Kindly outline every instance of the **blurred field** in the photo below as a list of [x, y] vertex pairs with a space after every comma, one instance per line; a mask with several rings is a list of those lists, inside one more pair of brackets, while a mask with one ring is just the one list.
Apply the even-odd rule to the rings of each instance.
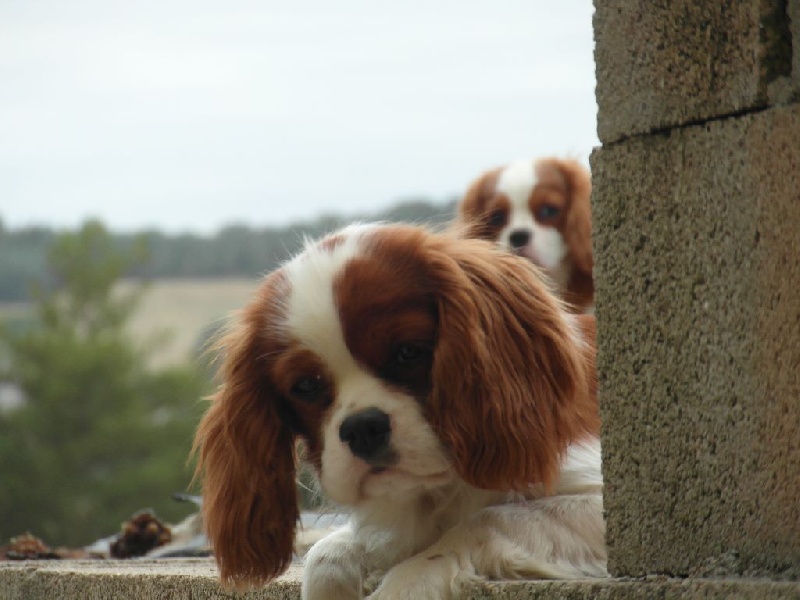
[[[222, 323], [230, 313], [243, 305], [251, 296], [259, 283], [259, 279], [189, 279], [157, 280], [149, 284], [141, 303], [131, 321], [130, 331], [135, 341], [146, 344], [152, 367], [160, 367], [179, 364], [195, 357], [207, 335]], [[0, 304], [0, 318], [20, 318], [26, 311], [25, 305], [16, 304]], [[130, 284], [123, 282], [120, 286], [121, 292], [128, 288]]]
[[131, 333], [135, 340], [147, 344], [152, 366], [157, 367], [179, 364], [193, 359], [201, 349], [207, 335], [225, 322], [230, 313], [244, 305], [252, 295], [259, 283], [259, 279], [212, 279], [206, 280], [177, 279], [173, 280], [159, 280], [150, 284], [140, 305], [131, 321]]

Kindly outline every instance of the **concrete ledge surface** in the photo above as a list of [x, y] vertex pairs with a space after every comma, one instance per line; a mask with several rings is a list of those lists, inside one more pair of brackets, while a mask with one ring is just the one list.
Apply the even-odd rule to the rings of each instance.
[[[0, 597], [4, 600], [39, 600], [50, 599], [75, 600], [127, 599], [148, 600], [215, 600], [224, 598], [293, 600], [299, 599], [301, 566], [293, 565], [285, 575], [262, 589], [240, 594], [223, 590], [217, 583], [215, 566], [212, 559], [170, 559], [166, 560], [100, 561], [25, 561], [0, 563]], [[718, 598], [771, 599], [800, 598], [800, 582], [776, 581], [765, 579], [672, 579], [664, 577], [649, 577], [642, 579], [615, 579], [601, 580], [488, 582], [474, 585], [465, 590], [463, 598], [470, 600], [572, 599], [577, 600], [601, 599], [616, 600], [682, 598]]]

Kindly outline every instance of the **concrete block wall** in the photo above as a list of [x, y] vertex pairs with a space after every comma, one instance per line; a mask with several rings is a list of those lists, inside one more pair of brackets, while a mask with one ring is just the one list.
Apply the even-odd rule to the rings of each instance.
[[800, 578], [800, 106], [797, 102], [800, 85], [800, 1], [645, 2], [633, 0], [596, 1], [595, 22], [599, 131], [603, 146], [592, 155], [599, 357], [610, 573], [617, 576], [656, 574], [683, 576], [760, 574], [780, 578]]
[[720, 0], [713, 2], [690, 0], [661, 1], [597, 0], [594, 22], [597, 82], [596, 95], [599, 108], [598, 135], [604, 144], [655, 131], [796, 100], [800, 92], [797, 59], [798, 20], [790, 21], [789, 14], [800, 10], [800, 0]]
[[800, 0], [788, 0], [787, 10], [790, 22], [790, 33], [792, 41], [792, 86], [795, 93], [795, 99], [800, 93]]

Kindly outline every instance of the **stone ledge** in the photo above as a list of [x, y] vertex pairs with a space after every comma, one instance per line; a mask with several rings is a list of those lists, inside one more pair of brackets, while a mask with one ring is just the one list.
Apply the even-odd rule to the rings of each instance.
[[[239, 594], [222, 590], [216, 581], [216, 569], [211, 559], [170, 560], [94, 561], [28, 561], [0, 563], [0, 598], [7, 600], [41, 600], [55, 598], [63, 600], [123, 599], [152, 600], [211, 600], [238, 598], [245, 600], [293, 600], [299, 598], [301, 566], [293, 565], [285, 575], [260, 590]], [[617, 579], [601, 580], [488, 582], [471, 586], [462, 596], [468, 600], [506, 600], [547, 599], [586, 600], [598, 598], [613, 600], [680, 598], [719, 598], [770, 599], [800, 598], [800, 581], [776, 581], [765, 579], [675, 579], [652, 577], [643, 579]]]

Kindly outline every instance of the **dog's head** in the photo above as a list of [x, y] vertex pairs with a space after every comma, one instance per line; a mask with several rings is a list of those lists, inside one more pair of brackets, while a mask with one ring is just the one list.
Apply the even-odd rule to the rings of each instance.
[[204, 515], [223, 581], [239, 586], [267, 581], [281, 573], [290, 562], [297, 511], [295, 441], [302, 438], [324, 493], [336, 502], [358, 509], [421, 494], [459, 480], [479, 488], [503, 490], [523, 489], [536, 482], [548, 486], [556, 481], [561, 454], [570, 442], [599, 428], [593, 398], [592, 345], [583, 338], [579, 319], [568, 315], [539, 279], [536, 267], [483, 241], [458, 239], [409, 226], [366, 225], [349, 227], [307, 247], [304, 252], [267, 277], [222, 343], [224, 350], [220, 386], [200, 426], [196, 440], [204, 482]]
[[551, 273], [556, 272], [568, 259], [570, 267], [590, 275], [593, 267], [591, 240], [591, 180], [589, 172], [578, 161], [553, 158], [544, 158], [537, 160], [521, 160], [485, 173], [471, 184], [459, 206], [459, 223], [465, 235], [494, 241], [513, 252], [530, 260]]

